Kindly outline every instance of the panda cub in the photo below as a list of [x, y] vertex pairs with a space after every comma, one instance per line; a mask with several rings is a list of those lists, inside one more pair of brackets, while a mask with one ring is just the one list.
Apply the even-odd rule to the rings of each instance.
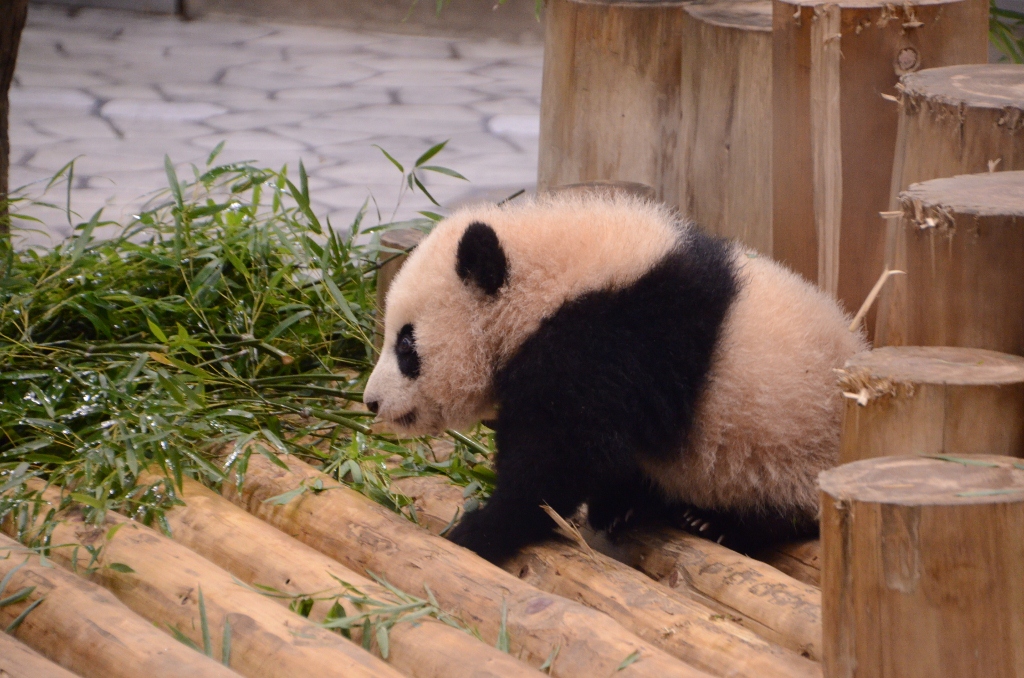
[[496, 418], [496, 487], [485, 507], [465, 515], [448, 537], [495, 563], [507, 559], [523, 546], [552, 536], [555, 525], [540, 507], [542, 503], [568, 517], [586, 502], [591, 526], [603, 530], [629, 519], [700, 516], [699, 528], [710, 525], [735, 548], [748, 549], [768, 540], [814, 533], [818, 507], [817, 474], [837, 461], [841, 398], [832, 370], [866, 347], [862, 335], [847, 331], [849, 320], [832, 299], [780, 265], [682, 222], [664, 206], [635, 198], [576, 194], [544, 197], [511, 205], [467, 207], [441, 222], [412, 253], [396, 277], [387, 297], [383, 350], [365, 390], [365, 404], [396, 431], [416, 435], [469, 427], [483, 419]]

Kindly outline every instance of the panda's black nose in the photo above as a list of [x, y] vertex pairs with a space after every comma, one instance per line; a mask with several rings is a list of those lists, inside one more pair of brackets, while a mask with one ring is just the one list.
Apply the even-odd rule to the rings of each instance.
[[379, 401], [373, 400], [369, 400], [364, 403], [367, 407], [371, 413], [376, 414], [378, 413], [379, 405]]

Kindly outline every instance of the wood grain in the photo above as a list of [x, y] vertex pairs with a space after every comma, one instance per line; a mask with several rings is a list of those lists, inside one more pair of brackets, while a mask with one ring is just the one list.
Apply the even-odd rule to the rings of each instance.
[[821, 474], [825, 675], [836, 678], [917, 678], [1008, 677], [1024, 675], [1024, 480], [1024, 472], [1016, 459], [996, 456], [974, 456], [961, 463], [921, 457], [887, 457], [854, 462]]
[[[396, 598], [382, 586], [265, 523], [195, 481], [185, 479], [181, 497], [187, 503], [165, 513], [174, 539], [249, 584], [267, 586], [287, 594], [306, 595], [316, 594], [322, 599], [343, 592], [337, 580], [346, 581], [368, 597], [391, 602]], [[422, 617], [414, 622], [396, 624], [389, 632], [389, 663], [404, 674], [413, 678], [526, 678], [537, 675], [535, 671], [512, 657], [460, 630], [428, 617]], [[321, 622], [332, 604], [331, 600], [318, 600], [313, 606], [308, 618]], [[353, 629], [353, 641], [362, 641], [360, 629]], [[278, 597], [277, 602], [287, 606], [292, 599]]]
[[[478, 629], [487, 643], [495, 643], [501, 626], [502, 608], [506, 609], [512, 653], [533, 666], [539, 666], [557, 651], [551, 675], [585, 678], [615, 674], [616, 678], [678, 676], [682, 678], [707, 676], [634, 635], [606, 615], [563, 598], [540, 591], [464, 549], [417, 526], [292, 457], [286, 458], [289, 470], [282, 469], [260, 455], [252, 455], [241, 492], [228, 482], [223, 489], [224, 496], [253, 514], [356, 571], [373, 571], [404, 591], [417, 595], [428, 586], [442, 606]], [[318, 479], [328, 490], [305, 494], [281, 507], [264, 501]], [[641, 658], [618, 671], [618, 667], [636, 652]]]
[[680, 93], [680, 207], [705, 230], [740, 242], [770, 256], [772, 248], [771, 112], [772, 68], [771, 0], [713, 0], [689, 4], [684, 9], [681, 40], [683, 45]]
[[[862, 0], [833, 3], [815, 0], [773, 0], [773, 256], [810, 280], [830, 286], [835, 279], [838, 297], [850, 313], [858, 309], [884, 268], [885, 228], [879, 212], [887, 210], [897, 128], [896, 105], [881, 95], [895, 96], [899, 75], [922, 68], [987, 61], [987, 5], [980, 0], [960, 0], [894, 4]], [[834, 267], [836, 234], [838, 238], [838, 271]], [[874, 329], [874, 313], [868, 315], [869, 334]], [[836, 73], [836, 50], [841, 55]], [[835, 11], [840, 15], [835, 31]]]
[[[890, 191], [889, 210], [901, 210], [900, 194], [915, 183], [973, 173], [1024, 170], [1024, 66], [1013, 64], [987, 64], [934, 68], [902, 76], [899, 96], [899, 125]], [[910, 344], [904, 319], [907, 308], [907, 278], [897, 277], [884, 289], [879, 301], [879, 319], [875, 339], [875, 346]], [[894, 218], [887, 223], [886, 265], [893, 270], [906, 270], [908, 227]]]
[[[341, 636], [321, 628], [254, 591], [242, 586], [228, 573], [188, 549], [138, 522], [108, 512], [102, 525], [85, 524], [80, 510], [74, 508], [58, 513], [59, 521], [52, 533], [52, 543], [84, 546], [76, 550], [70, 547], [52, 549], [53, 560], [76, 571], [113, 592], [127, 607], [160, 627], [171, 626], [203, 647], [198, 600], [200, 586], [204, 597], [214, 657], [221, 657], [224, 623], [231, 625], [231, 668], [250, 678], [272, 678], [297, 675], [345, 676], [355, 678], [398, 678], [403, 674]], [[60, 491], [52, 486], [42, 495], [54, 508], [60, 504]], [[90, 555], [84, 545], [100, 548], [98, 557], [90, 569]], [[111, 566], [116, 563], [128, 566], [130, 573]], [[110, 538], [110, 528], [121, 525]], [[168, 636], [169, 643], [178, 643]]]
[[772, 545], [755, 554], [755, 558], [804, 583], [820, 589], [821, 581], [821, 562], [820, 539], [815, 539]]
[[542, 84], [538, 177], [539, 192], [554, 186], [597, 180], [614, 180], [644, 183], [654, 188], [658, 199], [678, 206], [678, 179], [679, 93], [682, 43], [679, 36], [685, 1], [625, 2], [585, 0], [551, 0], [545, 10], [545, 53]]
[[[17, 568], [8, 585], [8, 591], [14, 592], [26, 587], [35, 587], [33, 594], [25, 602], [0, 608], [0, 625], [5, 628], [30, 605], [41, 597], [46, 599], [29, 613], [14, 633], [16, 638], [57, 664], [86, 678], [237, 678], [237, 674], [172, 638], [132, 611], [107, 590], [48, 562], [44, 566], [38, 556], [29, 552], [13, 539], [0, 535], [0, 580]], [[5, 652], [0, 657], [0, 666], [4, 666], [8, 656]]]

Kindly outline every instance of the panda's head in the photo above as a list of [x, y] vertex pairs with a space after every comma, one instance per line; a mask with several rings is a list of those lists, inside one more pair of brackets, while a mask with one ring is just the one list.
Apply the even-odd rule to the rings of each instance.
[[494, 375], [545, 320], [567, 301], [593, 290], [616, 288], [631, 284], [676, 247], [685, 232], [675, 215], [661, 205], [626, 196], [564, 195], [540, 197], [512, 204], [467, 206], [444, 220], [414, 249], [387, 292], [383, 350], [363, 394], [366, 403], [390, 429], [409, 434], [437, 433], [447, 428], [466, 428], [495, 414]]
[[488, 329], [510, 277], [510, 262], [494, 228], [485, 221], [458, 219], [441, 223], [411, 254], [388, 291], [382, 352], [365, 389], [364, 402], [390, 428], [406, 434], [436, 434], [447, 428], [465, 428], [493, 413], [492, 375], [497, 347]]

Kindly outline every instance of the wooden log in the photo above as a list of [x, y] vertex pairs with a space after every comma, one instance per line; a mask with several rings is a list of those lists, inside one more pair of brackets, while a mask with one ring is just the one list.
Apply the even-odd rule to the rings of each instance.
[[1024, 517], [1024, 465], [1014, 458], [976, 455], [959, 462], [920, 457], [888, 457], [858, 461], [821, 474], [822, 505], [824, 669], [829, 678], [883, 678], [961, 678], [966, 675], [1005, 678], [1024, 675]]
[[545, 53], [542, 85], [538, 191], [555, 186], [597, 180], [642, 182], [654, 188], [657, 198], [677, 206], [678, 178], [679, 91], [682, 42], [679, 35], [685, 0], [663, 0], [652, 2], [624, 2], [617, 0], [550, 0], [545, 11]]
[[[73, 508], [57, 514], [60, 519], [52, 533], [52, 544], [83, 545], [78, 549], [66, 547], [52, 549], [51, 558], [112, 591], [128, 607], [160, 627], [171, 626], [202, 647], [203, 642], [198, 601], [200, 586], [203, 594], [214, 656], [223, 657], [222, 641], [226, 623], [231, 626], [231, 668], [250, 678], [309, 675], [373, 678], [398, 678], [403, 674], [341, 636], [321, 628], [257, 592], [244, 588], [228, 573], [183, 546], [137, 522], [108, 512], [102, 525], [85, 524], [80, 510]], [[42, 496], [55, 507], [60, 505], [60, 492], [51, 486]], [[100, 549], [94, 563], [85, 545]], [[119, 526], [111, 537], [111, 528]]]
[[394, 229], [384, 232], [381, 236], [380, 243], [382, 247], [401, 252], [389, 251], [383, 251], [379, 253], [377, 277], [376, 298], [377, 305], [376, 328], [374, 339], [375, 345], [379, 351], [383, 341], [384, 325], [384, 312], [386, 308], [386, 297], [395, 276], [404, 263], [408, 254], [425, 236], [424, 232], [414, 229]]
[[45, 658], [6, 633], [0, 632], [0, 678], [77, 678], [76, 675]]
[[[39, 557], [8, 537], [0, 535], [0, 580], [14, 572], [8, 584], [8, 594], [29, 587], [36, 587], [30, 597], [22, 603], [0, 607], [0, 627], [5, 628], [38, 599], [45, 599], [28, 614], [14, 632], [15, 637], [53, 662], [86, 678], [237, 678], [237, 674], [207, 657], [190, 649], [130, 610], [108, 591], [48, 562], [43, 564]], [[0, 666], [6, 671], [9, 655], [0, 647]]]
[[[656, 535], [626, 535], [614, 544], [600, 541], [597, 534], [584, 528], [583, 534], [600, 553], [586, 554], [568, 544], [552, 543], [529, 547], [504, 567], [536, 587], [583, 602], [612, 616], [629, 629], [676, 656], [718, 675], [801, 675], [820, 670], [788, 653], [775, 651], [763, 639], [815, 659], [820, 656], [820, 593], [766, 566], [706, 540], [672, 530]], [[430, 529], [444, 529], [461, 505], [461, 491], [440, 477], [400, 479], [394, 487], [414, 499], [417, 514]], [[748, 633], [739, 632], [733, 621], [762, 637], [752, 643]], [[743, 665], [736, 662], [737, 652], [745, 657]], [[673, 589], [668, 591], [651, 578]], [[667, 635], [664, 629], [676, 629]]]
[[898, 259], [905, 272], [881, 309], [880, 338], [887, 344], [927, 345], [972, 347], [1024, 355], [1024, 286], [1018, 274], [1024, 265], [1024, 170], [958, 176], [916, 183], [900, 195], [900, 214], [895, 226], [898, 230]]
[[[174, 539], [249, 584], [267, 586], [286, 594], [303, 595], [318, 594], [308, 617], [321, 622], [333, 603], [332, 595], [343, 593], [339, 579], [357, 588], [359, 592], [377, 600], [396, 601], [396, 597], [384, 587], [263, 522], [195, 481], [185, 479], [181, 496], [187, 505], [176, 507], [165, 514]], [[537, 675], [534, 670], [495, 648], [481, 642], [470, 634], [428, 617], [420, 617], [413, 623], [398, 623], [389, 630], [389, 663], [404, 674], [416, 678], [526, 678]], [[360, 642], [362, 633], [353, 628], [353, 640]], [[278, 598], [278, 602], [286, 606], [294, 599]], [[351, 614], [351, 605], [342, 599], [342, 603]]]
[[682, 56], [680, 156], [680, 205], [685, 213], [710, 233], [736, 240], [763, 253], [772, 254], [772, 107], [772, 19], [771, 0], [713, 0], [686, 5], [682, 29]]
[[[495, 642], [502, 624], [502, 610], [507, 610], [507, 626], [512, 654], [537, 667], [554, 655], [552, 675], [591, 678], [596, 675], [637, 676], [708, 676], [633, 635], [606, 615], [560, 597], [544, 593], [460, 547], [431, 534], [292, 457], [286, 459], [290, 471], [279, 468], [264, 457], [253, 455], [240, 493], [228, 482], [222, 490], [226, 497], [266, 521], [356, 571], [372, 571], [408, 593], [419, 594], [427, 585], [443, 607], [477, 628], [487, 642]], [[328, 491], [305, 494], [283, 506], [264, 502], [268, 499], [320, 479]], [[641, 658], [616, 672], [636, 652]]]
[[[1013, 64], [986, 64], [934, 68], [902, 76], [899, 96], [899, 122], [888, 209], [895, 212], [901, 209], [900, 194], [913, 184], [939, 178], [992, 171], [1024, 170], [1024, 66]], [[879, 298], [879, 313], [874, 346], [914, 344], [906, 335], [907, 278], [897, 277], [888, 284]], [[893, 270], [907, 270], [907, 239], [913, 229], [896, 219], [890, 219], [887, 224], [886, 265]]]
[[637, 568], [652, 578], [709, 606], [768, 640], [815, 660], [821, 658], [821, 599], [819, 590], [794, 579], [767, 565], [712, 542], [679, 530], [664, 529], [656, 531], [626, 533], [616, 540], [616, 556], [627, 564]]
[[[922, 68], [987, 61], [987, 4], [981, 0], [940, 0], [894, 4], [881, 0], [850, 0], [834, 4], [825, 0], [773, 0], [773, 256], [839, 298], [850, 312], [857, 310], [883, 271], [885, 231], [880, 212], [887, 209], [897, 126], [896, 105], [880, 95], [895, 95], [898, 76]], [[874, 331], [873, 313], [868, 316], [869, 333]]]
[[814, 539], [773, 545], [753, 554], [755, 558], [804, 583], [820, 589], [821, 575], [821, 560], [820, 539]]
[[915, 347], [886, 347], [858, 354], [849, 359], [840, 374], [840, 385], [846, 396], [840, 447], [840, 464], [876, 457], [907, 454], [952, 455], [988, 453], [1024, 457], [1024, 358], [980, 349]]

